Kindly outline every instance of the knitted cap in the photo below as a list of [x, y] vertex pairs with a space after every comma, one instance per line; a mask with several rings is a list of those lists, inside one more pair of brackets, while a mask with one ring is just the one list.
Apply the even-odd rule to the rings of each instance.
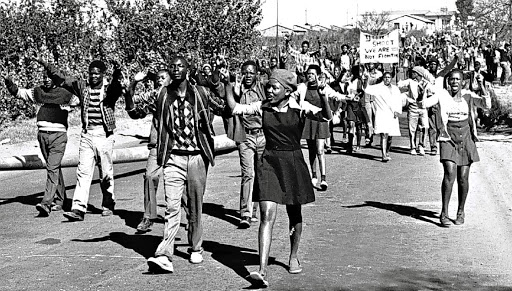
[[291, 92], [295, 91], [297, 87], [297, 83], [295, 75], [291, 72], [287, 70], [283, 69], [276, 69], [271, 75], [269, 79], [270, 80], [274, 79], [275, 80], [281, 84], [285, 89], [289, 89]]

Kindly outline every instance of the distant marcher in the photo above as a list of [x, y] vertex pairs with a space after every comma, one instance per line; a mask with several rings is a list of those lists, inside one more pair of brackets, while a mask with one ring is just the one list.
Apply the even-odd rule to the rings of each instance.
[[374, 130], [375, 134], [380, 134], [381, 140], [382, 161], [386, 162], [390, 160], [389, 152], [391, 148], [392, 138], [394, 136], [400, 136], [400, 130], [398, 116], [402, 111], [402, 99], [400, 91], [398, 87], [391, 84], [391, 73], [387, 72], [383, 74], [383, 82], [373, 85], [368, 86], [365, 90], [365, 93], [374, 96], [375, 116]]
[[38, 129], [37, 137], [42, 155], [45, 160], [47, 173], [46, 185], [43, 198], [36, 206], [40, 216], [48, 216], [51, 211], [58, 211], [62, 210], [66, 197], [66, 191], [61, 168], [61, 163], [66, 147], [67, 143], [68, 113], [70, 109], [69, 105], [78, 105], [78, 99], [70, 92], [62, 88], [56, 87], [45, 70], [43, 77], [43, 84], [30, 89], [26, 89], [18, 88], [9, 75], [3, 75], [7, 89], [13, 96], [29, 102], [38, 104], [42, 104], [38, 111], [36, 124]]

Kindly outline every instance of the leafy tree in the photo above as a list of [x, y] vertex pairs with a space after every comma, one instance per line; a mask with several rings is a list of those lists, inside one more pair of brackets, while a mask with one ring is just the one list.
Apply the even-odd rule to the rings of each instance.
[[357, 26], [364, 32], [375, 34], [386, 33], [388, 29], [389, 16], [389, 12], [384, 12], [380, 13], [374, 12], [368, 12], [361, 15], [361, 20], [357, 21]]
[[460, 19], [464, 25], [467, 25], [468, 18], [473, 15], [474, 5], [474, 0], [456, 0], [456, 5]]

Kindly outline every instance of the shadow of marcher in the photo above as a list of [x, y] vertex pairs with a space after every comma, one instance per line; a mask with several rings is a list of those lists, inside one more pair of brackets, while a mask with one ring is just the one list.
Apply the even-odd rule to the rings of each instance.
[[127, 249], [131, 249], [142, 256], [147, 259], [153, 256], [155, 251], [162, 240], [162, 236], [146, 235], [132, 235], [121, 232], [111, 232], [109, 235], [102, 237], [87, 239], [73, 239], [70, 241], [77, 242], [93, 243], [98, 242], [111, 241], [116, 243], [122, 246]]
[[206, 214], [225, 221], [233, 225], [238, 226], [240, 220], [238, 211], [237, 211], [233, 209], [228, 209], [223, 206], [225, 205], [216, 204], [207, 202], [203, 204], [203, 214]]
[[419, 209], [415, 207], [397, 204], [385, 203], [373, 201], [365, 201], [363, 204], [344, 206], [342, 207], [347, 208], [351, 208], [372, 207], [392, 211], [403, 216], [411, 217], [419, 220], [433, 224], [437, 226], [442, 227], [442, 225], [428, 218], [433, 218], [438, 219], [440, 215], [433, 211]]
[[[0, 199], [0, 206], [5, 204], [18, 203], [35, 206], [37, 204], [41, 202], [41, 198], [44, 194], [44, 192], [40, 192], [32, 194], [26, 195], [22, 195], [7, 199]], [[139, 169], [128, 172], [114, 175], [114, 180], [115, 180], [135, 175], [145, 173], [145, 169]], [[88, 205], [88, 211], [95, 214], [101, 213], [101, 209], [96, 208], [92, 205]], [[74, 185], [69, 185], [65, 187], [66, 191], [76, 189], [76, 184]], [[99, 184], [101, 181], [100, 179], [96, 179], [91, 182], [91, 186], [95, 184]], [[66, 207], [72, 205], [67, 201], [64, 208], [67, 210], [71, 209]], [[73, 194], [69, 195], [67, 192], [67, 198], [66, 200], [70, 200], [73, 196]], [[43, 187], [44, 185], [40, 186]]]
[[144, 136], [137, 134], [133, 135], [129, 134], [121, 133], [119, 135], [123, 136], [132, 137], [133, 137], [140, 140], [140, 144], [147, 144], [149, 141], [149, 136]]

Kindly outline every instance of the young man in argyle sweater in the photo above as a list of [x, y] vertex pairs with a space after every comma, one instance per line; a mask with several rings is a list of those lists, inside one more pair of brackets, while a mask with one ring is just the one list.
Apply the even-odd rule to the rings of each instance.
[[[174, 57], [170, 63], [170, 70], [171, 84], [161, 90], [156, 103], [156, 110], [153, 116], [153, 124], [158, 134], [157, 149], [157, 163], [163, 167], [164, 189], [166, 198], [165, 227], [163, 240], [158, 246], [154, 257], [148, 258], [149, 271], [158, 271], [173, 272], [172, 258], [174, 250], [174, 241], [180, 225], [181, 198], [187, 196], [187, 206], [189, 213], [189, 219], [188, 240], [190, 245], [190, 262], [195, 264], [203, 262], [202, 251], [202, 218], [203, 196], [205, 191], [207, 174], [209, 165], [214, 165], [214, 158], [213, 135], [209, 113], [213, 95], [206, 87], [192, 85], [187, 79], [188, 63], [183, 57]], [[132, 115], [145, 115], [149, 111], [140, 106], [126, 109], [132, 111]]]
[[115, 120], [114, 111], [116, 102], [123, 92], [120, 80], [120, 70], [115, 70], [112, 81], [109, 85], [103, 77], [107, 67], [103, 62], [97, 60], [90, 63], [88, 70], [88, 82], [65, 75], [55, 67], [41, 60], [36, 60], [48, 70], [48, 75], [56, 85], [69, 91], [80, 99], [81, 109], [82, 131], [79, 148], [79, 163], [77, 169], [77, 183], [73, 198], [71, 211], [63, 214], [70, 221], [83, 221], [87, 209], [90, 187], [94, 172], [94, 165], [98, 165], [101, 177], [100, 186], [103, 194], [102, 209], [102, 216], [109, 216], [113, 214], [115, 203], [114, 189], [113, 154]]

